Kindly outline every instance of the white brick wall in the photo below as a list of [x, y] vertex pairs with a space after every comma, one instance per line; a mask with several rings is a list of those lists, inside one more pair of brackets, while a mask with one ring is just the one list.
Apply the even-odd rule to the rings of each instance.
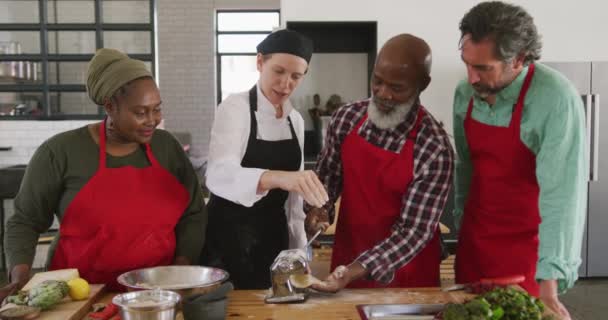
[[166, 130], [182, 132], [186, 131], [190, 133], [192, 138], [192, 147], [205, 154], [209, 140], [210, 126], [214, 113], [215, 97], [214, 40], [214, 5], [212, 0], [158, 0], [159, 79]]
[[215, 9], [275, 9], [280, 7], [280, 0], [260, 0], [256, 1], [238, 0], [159, 0], [158, 7], [159, 74], [161, 93], [163, 100], [166, 128], [171, 131], [179, 132], [188, 131], [192, 136], [192, 145], [203, 157], [207, 156], [210, 130], [213, 120], [216, 103], [215, 52]]

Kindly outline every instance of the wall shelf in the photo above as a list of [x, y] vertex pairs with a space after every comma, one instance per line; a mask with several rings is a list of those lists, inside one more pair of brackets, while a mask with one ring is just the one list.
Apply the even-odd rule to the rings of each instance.
[[[91, 21], [86, 23], [71, 23], [82, 19], [75, 6], [63, 7], [55, 2], [44, 0], [37, 0], [38, 14], [31, 23], [21, 23], [23, 18], [0, 22], [0, 42], [11, 41], [24, 37], [28, 46], [22, 50], [23, 54], [14, 52], [0, 52], [0, 63], [23, 62], [33, 62], [38, 70], [36, 75], [28, 80], [22, 78], [8, 79], [3, 78], [0, 84], [0, 113], [0, 120], [83, 119], [100, 119], [103, 115], [100, 107], [98, 114], [80, 114], [89, 107], [79, 108], [80, 104], [86, 104], [86, 91], [84, 75], [87, 63], [92, 58], [95, 50], [105, 47], [114, 47], [127, 53], [131, 57], [146, 62], [150, 67], [153, 74], [157, 77], [157, 17], [156, 0], [143, 0], [139, 2], [148, 6], [147, 11], [139, 5], [130, 7], [133, 12], [145, 12], [142, 16], [145, 23], [131, 23], [129, 13], [121, 12], [122, 18], [117, 19], [115, 12], [122, 11], [115, 5], [124, 5], [117, 1], [105, 0], [89, 0], [92, 5], [84, 16], [90, 16]], [[14, 104], [14, 111], [20, 103], [37, 105], [35, 114], [15, 114], [15, 112], [5, 112]], [[103, 9], [110, 9], [113, 14], [104, 17], [111, 17], [112, 23], [104, 22]], [[134, 50], [123, 49], [118, 45], [124, 45]], [[10, 8], [19, 12], [19, 7]], [[9, 9], [0, 7], [0, 10]]]

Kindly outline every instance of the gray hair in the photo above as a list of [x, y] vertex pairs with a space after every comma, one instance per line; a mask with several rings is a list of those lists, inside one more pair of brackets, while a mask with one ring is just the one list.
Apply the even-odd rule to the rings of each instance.
[[461, 46], [463, 37], [469, 33], [473, 42], [479, 42], [488, 38], [494, 41], [495, 45], [495, 52], [498, 58], [504, 61], [511, 61], [522, 53], [524, 56], [524, 64], [527, 65], [536, 60], [540, 59], [540, 55], [542, 46], [537, 29], [532, 18], [522, 7], [498, 1], [490, 1], [481, 3], [472, 8], [462, 19], [459, 26], [461, 33]]

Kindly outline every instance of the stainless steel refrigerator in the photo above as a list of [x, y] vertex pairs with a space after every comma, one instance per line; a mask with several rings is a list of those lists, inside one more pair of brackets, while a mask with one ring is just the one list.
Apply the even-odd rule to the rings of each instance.
[[582, 254], [583, 262], [578, 273], [582, 277], [608, 277], [608, 112], [601, 110], [601, 96], [608, 100], [608, 62], [542, 62], [559, 71], [572, 81], [579, 91], [584, 102], [585, 108], [589, 149], [590, 169], [587, 220], [583, 242]]

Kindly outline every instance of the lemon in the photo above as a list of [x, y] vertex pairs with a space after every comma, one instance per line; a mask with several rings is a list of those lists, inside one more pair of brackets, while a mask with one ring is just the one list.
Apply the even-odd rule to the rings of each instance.
[[76, 278], [67, 282], [69, 289], [69, 296], [74, 300], [83, 300], [88, 298], [90, 291], [90, 287], [88, 283], [85, 279], [80, 278]]

